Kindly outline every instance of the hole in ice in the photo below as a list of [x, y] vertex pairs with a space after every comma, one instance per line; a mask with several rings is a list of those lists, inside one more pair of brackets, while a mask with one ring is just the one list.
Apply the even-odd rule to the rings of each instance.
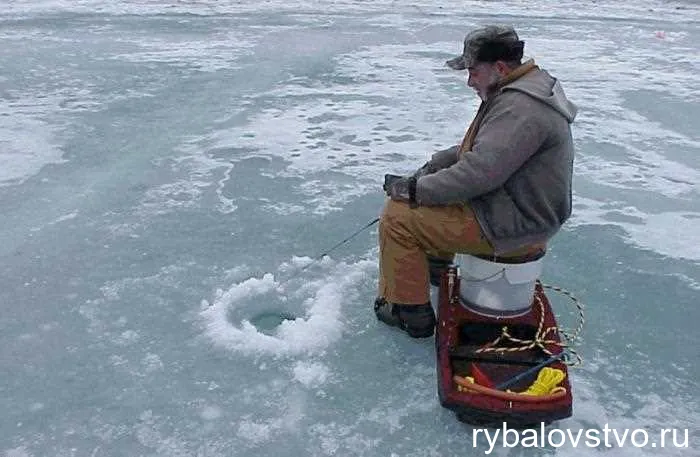
[[290, 313], [282, 311], [267, 311], [257, 315], [250, 319], [250, 323], [260, 332], [265, 334], [272, 335], [281, 324], [286, 321], [292, 321], [296, 320], [296, 317]]

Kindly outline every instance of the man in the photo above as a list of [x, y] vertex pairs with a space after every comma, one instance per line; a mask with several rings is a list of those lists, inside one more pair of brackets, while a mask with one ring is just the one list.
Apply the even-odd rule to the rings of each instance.
[[429, 298], [429, 267], [426, 254], [449, 262], [457, 251], [499, 261], [526, 261], [529, 255], [543, 255], [546, 243], [571, 215], [571, 187], [574, 151], [570, 125], [576, 116], [576, 108], [566, 97], [559, 82], [531, 60], [522, 63], [524, 45], [513, 28], [505, 26], [485, 26], [466, 35], [463, 54], [446, 63], [455, 70], [468, 70], [468, 85], [476, 91], [482, 102], [461, 144], [437, 153], [412, 176], [399, 178], [384, 187], [389, 198], [380, 219], [379, 230], [380, 261], [379, 266], [379, 292], [373, 308], [380, 322], [403, 329], [412, 337], [428, 337], [434, 334], [435, 317]]

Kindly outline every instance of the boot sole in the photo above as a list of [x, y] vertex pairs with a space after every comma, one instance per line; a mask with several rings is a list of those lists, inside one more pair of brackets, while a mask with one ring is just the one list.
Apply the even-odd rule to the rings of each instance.
[[415, 328], [416, 327], [409, 327], [398, 318], [393, 315], [387, 316], [386, 313], [380, 312], [375, 308], [375, 315], [379, 321], [391, 327], [395, 327], [407, 333], [411, 338], [426, 338], [434, 336], [435, 326]]
[[415, 338], [426, 338], [430, 337], [434, 335], [434, 326], [427, 328], [416, 328], [408, 327], [400, 321], [386, 320], [381, 317], [377, 314], [377, 319], [381, 322], [391, 327], [395, 327], [401, 330], [406, 332], [410, 337]]

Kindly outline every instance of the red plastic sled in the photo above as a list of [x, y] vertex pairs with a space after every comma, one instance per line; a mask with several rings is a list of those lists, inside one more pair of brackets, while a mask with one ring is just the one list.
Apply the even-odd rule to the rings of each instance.
[[[505, 421], [510, 428], [525, 428], [566, 418], [572, 415], [572, 395], [567, 366], [563, 360], [561, 341], [552, 309], [541, 284], [537, 282], [532, 306], [525, 314], [515, 317], [492, 317], [479, 313], [460, 298], [460, 278], [455, 267], [451, 266], [441, 275], [435, 340], [436, 344], [438, 391], [441, 406], [454, 411], [460, 421], [486, 427], [501, 427]], [[528, 395], [521, 393], [536, 381], [540, 366], [544, 365], [564, 371], [564, 378], [553, 391], [539, 395]], [[532, 348], [522, 351], [523, 342], [539, 341], [542, 347], [532, 344]], [[518, 380], [506, 389], [498, 386], [514, 379]], [[504, 327], [509, 337], [503, 337]], [[556, 361], [553, 356], [560, 356]]]

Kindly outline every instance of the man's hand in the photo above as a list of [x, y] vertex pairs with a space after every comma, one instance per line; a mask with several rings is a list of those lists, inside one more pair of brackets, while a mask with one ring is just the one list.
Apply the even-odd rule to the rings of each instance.
[[404, 178], [403, 176], [390, 174], [385, 174], [384, 179], [383, 189], [388, 197], [389, 195], [390, 197], [390, 189], [393, 183], [398, 180]]
[[392, 200], [399, 201], [410, 202], [410, 194], [409, 190], [410, 178], [403, 177], [394, 181], [389, 188], [389, 196]]
[[415, 198], [416, 184], [416, 179], [414, 176], [406, 177], [401, 177], [394, 175], [386, 175], [384, 188], [387, 194], [392, 200], [397, 201], [407, 202], [413, 207], [417, 206]]

